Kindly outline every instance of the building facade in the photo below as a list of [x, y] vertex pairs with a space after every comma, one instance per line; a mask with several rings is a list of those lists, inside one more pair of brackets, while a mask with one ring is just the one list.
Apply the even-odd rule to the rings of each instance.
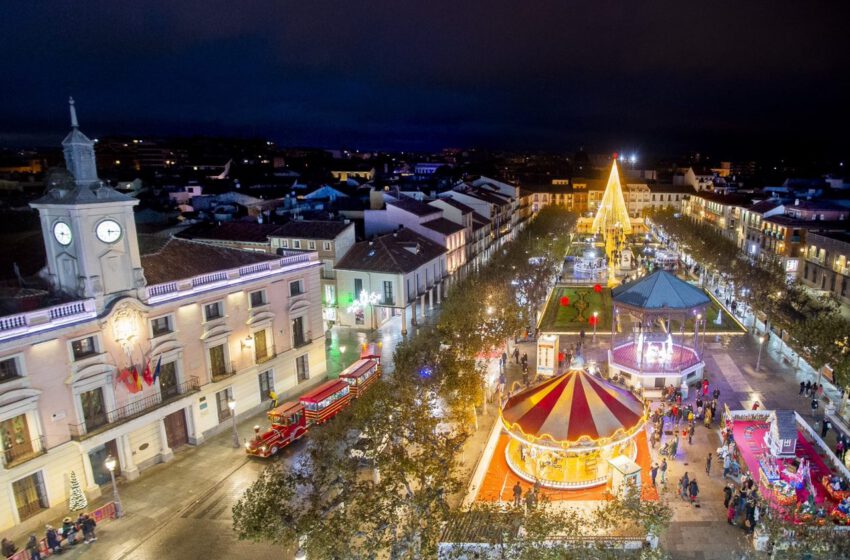
[[132, 209], [138, 202], [104, 185], [97, 177], [93, 145], [79, 130], [72, 105], [72, 131], [63, 143], [67, 165], [74, 181], [56, 186], [31, 205], [39, 212], [46, 256], [45, 286], [35, 289], [38, 279], [28, 279], [32, 287], [18, 294], [5, 294], [4, 309], [14, 309], [0, 319], [0, 429], [4, 450], [0, 489], [5, 496], [0, 507], [0, 527], [23, 526], [34, 530], [66, 510], [72, 471], [91, 496], [110, 479], [104, 463], [108, 456], [116, 457], [118, 474], [130, 479], [156, 463], [170, 460], [177, 446], [202, 443], [206, 437], [230, 427], [231, 415], [247, 415], [265, 406], [271, 389], [284, 397], [322, 380], [325, 372], [324, 336], [321, 327], [319, 260], [316, 252], [276, 255], [241, 251], [178, 239], [151, 239], [137, 236]]

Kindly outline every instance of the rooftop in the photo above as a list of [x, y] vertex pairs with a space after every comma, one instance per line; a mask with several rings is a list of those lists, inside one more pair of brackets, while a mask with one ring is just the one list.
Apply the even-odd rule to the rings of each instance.
[[440, 213], [441, 210], [430, 205], [412, 198], [404, 196], [400, 196], [397, 200], [389, 199], [386, 202], [387, 204], [398, 208], [415, 215], [420, 216], [425, 216]]
[[615, 303], [628, 305], [634, 307], [650, 310], [672, 309], [677, 310], [686, 310], [710, 304], [710, 300], [703, 290], [690, 284], [670, 273], [663, 270], [659, 270], [651, 274], [613, 289], [612, 296]]
[[439, 245], [407, 229], [402, 229], [396, 232], [377, 237], [372, 241], [357, 242], [336, 265], [337, 269], [392, 273], [407, 273], [413, 271], [446, 253], [445, 249]]
[[762, 214], [769, 211], [774, 209], [782, 205], [782, 202], [774, 199], [770, 199], [757, 202], [748, 208], [747, 210], [754, 213]]
[[288, 237], [310, 239], [333, 240], [344, 231], [349, 228], [354, 227], [351, 222], [347, 223], [343, 221], [331, 220], [299, 220], [287, 222], [285, 225], [277, 226], [276, 232], [272, 235], [275, 237]]
[[[171, 238], [153, 252], [142, 255], [141, 262], [148, 285], [154, 285], [197, 276], [265, 261], [281, 259], [276, 255], [225, 248], [181, 239]], [[143, 245], [140, 241], [140, 252]]]
[[422, 225], [427, 228], [445, 235], [450, 235], [463, 230], [463, 226], [462, 226], [442, 217], [422, 223]]
[[817, 220], [793, 218], [787, 215], [777, 215], [764, 218], [763, 222], [767, 223], [771, 223], [782, 226], [787, 227], [818, 230], [818, 229], [839, 231], [847, 230], [850, 226], [850, 222], [846, 220]]
[[[450, 197], [442, 197], [438, 199], [438, 200], [447, 204], [459, 210], [464, 214], [474, 212], [474, 209]], [[429, 204], [432, 204], [437, 201], [433, 201]]]
[[197, 239], [259, 243], [268, 243], [268, 237], [275, 233], [281, 226], [269, 224], [261, 224], [254, 222], [224, 222], [219, 224], [205, 223], [193, 225], [178, 233], [176, 237], [184, 239]]
[[99, 204], [107, 202], [129, 202], [138, 203], [137, 199], [121, 193], [102, 182], [97, 181], [91, 184], [79, 185], [61, 185], [50, 189], [40, 198], [34, 201], [32, 205], [46, 205], [57, 204], [66, 205]]

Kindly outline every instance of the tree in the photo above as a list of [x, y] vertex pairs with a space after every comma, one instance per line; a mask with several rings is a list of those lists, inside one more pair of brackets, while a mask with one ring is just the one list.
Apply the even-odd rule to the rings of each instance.
[[75, 473], [75, 471], [71, 470], [69, 478], [70, 485], [69, 500], [69, 511], [73, 512], [83, 510], [88, 506], [87, 499]]

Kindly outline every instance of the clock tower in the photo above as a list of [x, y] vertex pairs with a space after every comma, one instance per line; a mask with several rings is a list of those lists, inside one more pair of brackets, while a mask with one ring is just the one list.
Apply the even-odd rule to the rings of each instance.
[[53, 288], [77, 297], [96, 299], [99, 310], [116, 298], [129, 295], [140, 297], [145, 281], [140, 259], [133, 209], [139, 201], [115, 190], [98, 179], [93, 142], [80, 131], [73, 99], [69, 99], [72, 131], [62, 141], [66, 165], [74, 179], [49, 185], [45, 195], [30, 205], [39, 211], [47, 258], [47, 274]]

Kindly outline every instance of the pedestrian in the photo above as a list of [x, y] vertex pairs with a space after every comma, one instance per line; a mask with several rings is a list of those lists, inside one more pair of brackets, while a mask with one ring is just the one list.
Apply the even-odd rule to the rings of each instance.
[[803, 396], [805, 392], [806, 388], [806, 385], [804, 381], [801, 381], [800, 384], [799, 396]]
[[807, 380], [805, 386], [805, 396], [808, 397], [811, 395], [812, 384], [811, 380]]
[[501, 356], [501, 366], [503, 367], [507, 366], [506, 365], [508, 357], [506, 352], [503, 352]]
[[727, 483], [724, 488], [723, 493], [724, 491], [724, 501], [723, 503], [725, 508], [729, 508], [729, 505], [732, 499], [733, 491], [731, 484]]
[[45, 534], [45, 538], [49, 551], [53, 554], [57, 554], [61, 552], [61, 545], [59, 536], [53, 526], [48, 524], [45, 528], [46, 530]]
[[819, 406], [819, 404], [816, 398], [813, 398], [811, 402], [812, 417], [815, 418], [816, 416], [816, 412]]
[[821, 438], [825, 438], [827, 433], [831, 428], [831, 423], [829, 419], [824, 419], [823, 423], [822, 424], [821, 434]]
[[534, 501], [535, 499], [533, 489], [529, 488], [526, 492], [525, 496], [525, 500], [526, 510], [529, 511], [534, 508]]
[[528, 357], [527, 353], [523, 353], [521, 359], [522, 363], [527, 365], [528, 361]]
[[693, 422], [692, 424], [691, 422], [689, 429], [688, 430], [688, 440], [690, 446], [692, 443], [693, 436], [695, 431]]
[[679, 493], [682, 498], [686, 500], [688, 496], [690, 481], [689, 477], [686, 471], [680, 480], [679, 485]]
[[712, 408], [707, 408], [705, 412], [704, 423], [705, 428], [710, 428], [712, 422], [713, 416], [713, 412]]
[[277, 407], [278, 403], [278, 398], [276, 393], [273, 389], [269, 389], [268, 393], [268, 397], [270, 401], [270, 409], [273, 409]]
[[716, 387], [713, 392], [713, 399], [716, 401], [718, 398], [719, 400], [720, 392], [719, 388]]
[[2, 552], [3, 557], [7, 558], [13, 555], [17, 552], [17, 548], [15, 544], [10, 540], [6, 538], [3, 538], [0, 544], [0, 552]]
[[727, 453], [724, 458], [724, 467], [723, 474], [724, 480], [729, 473], [730, 473], [731, 469], [731, 458], [729, 453]]
[[712, 453], [709, 453], [707, 458], [706, 461], [706, 465], [705, 469], [708, 476], [710, 476], [711, 467], [712, 463]]
[[734, 526], [734, 522], [736, 511], [735, 503], [733, 498], [730, 502], [727, 508], [727, 523]]
[[69, 545], [76, 545], [76, 535], [77, 529], [70, 517], [65, 517], [63, 520], [63, 524], [61, 532], [63, 536], [67, 541]]
[[702, 388], [702, 392], [703, 396], [707, 396], [708, 394], [709, 387], [709, 383], [707, 379], [704, 379], [703, 382]]
[[816, 396], [819, 399], [823, 398], [824, 388], [823, 384], [817, 385]]
[[699, 492], [697, 481], [694, 479], [689, 482], [688, 494], [690, 499], [691, 504], [695, 504], [695, 502]]
[[666, 475], [668, 466], [667, 463], [666, 458], [663, 458], [659, 469], [661, 474], [661, 483], [666, 486]]
[[37, 538], [35, 534], [31, 534], [28, 541], [26, 545], [26, 549], [29, 554], [31, 560], [41, 560], [41, 556], [39, 548], [39, 544]]
[[657, 464], [653, 463], [650, 469], [652, 486], [656, 488], [656, 479], [659, 468]]
[[513, 488], [514, 506], [519, 508], [521, 504], [522, 490], [520, 483], [517, 481]]
[[520, 365], [519, 364], [520, 353], [518, 347], [515, 347], [513, 353], [516, 365]]
[[83, 520], [81, 524], [84, 536], [85, 542], [89, 544], [97, 540], [95, 533], [96, 523], [94, 519], [88, 514], [83, 514]]

